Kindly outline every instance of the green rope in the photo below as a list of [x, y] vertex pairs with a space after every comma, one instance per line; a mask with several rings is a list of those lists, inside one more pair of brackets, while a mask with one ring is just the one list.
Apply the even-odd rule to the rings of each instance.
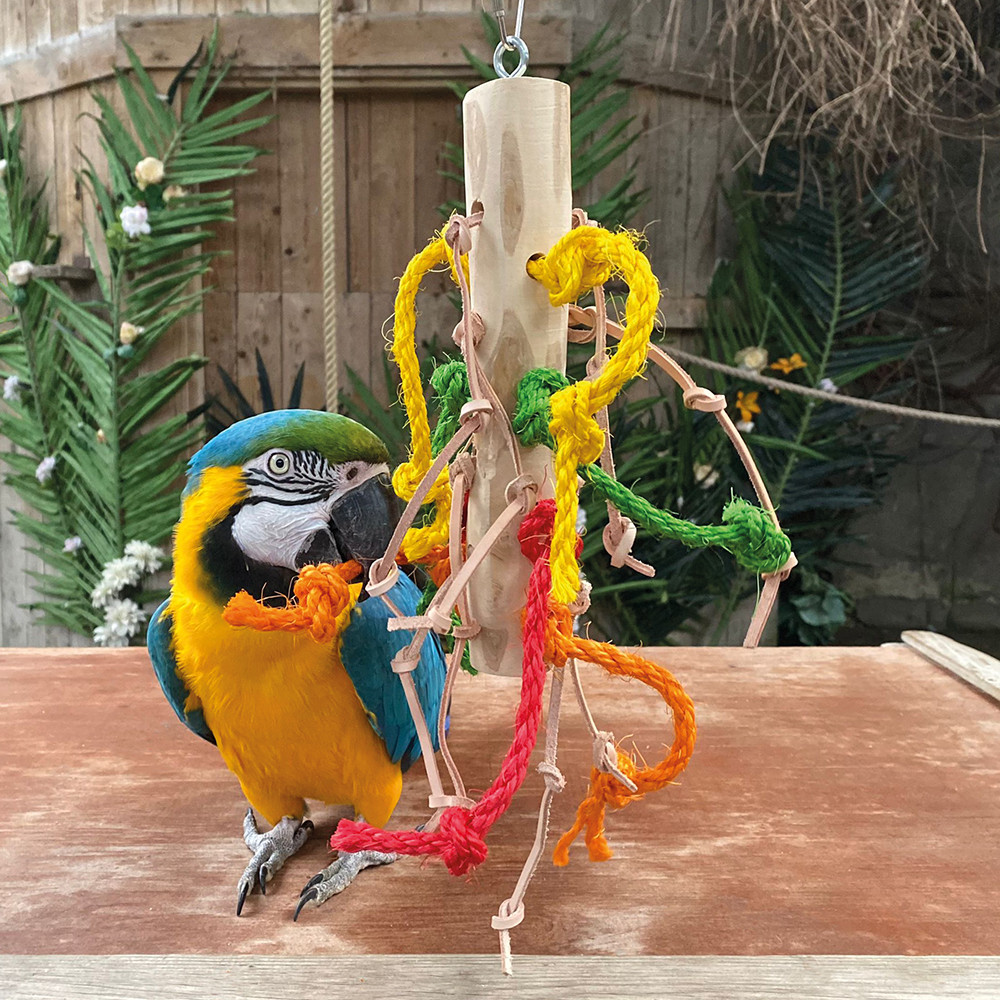
[[523, 444], [529, 447], [545, 445], [554, 450], [555, 444], [549, 429], [551, 417], [549, 400], [552, 394], [568, 385], [570, 381], [565, 374], [555, 369], [538, 368], [527, 371], [518, 384], [515, 409], [511, 419], [513, 430]]
[[[601, 498], [612, 503], [626, 516], [656, 535], [678, 541], [691, 548], [718, 546], [728, 550], [740, 565], [756, 574], [776, 571], [784, 564], [792, 552], [788, 536], [775, 526], [766, 511], [740, 498], [735, 498], [723, 508], [722, 525], [697, 525], [660, 510], [608, 475], [596, 464], [580, 469]], [[568, 376], [554, 369], [538, 368], [526, 372], [517, 387], [515, 408], [511, 422], [518, 439], [527, 447], [545, 445], [554, 450], [555, 444], [549, 429], [551, 395], [569, 384]], [[436, 455], [458, 429], [460, 411], [470, 394], [464, 362], [452, 361], [437, 368], [430, 379], [441, 405], [441, 413], [432, 440], [432, 451]], [[430, 600], [426, 590], [423, 598]]]
[[723, 508], [722, 525], [697, 525], [660, 510], [607, 474], [599, 466], [589, 465], [582, 471], [600, 497], [612, 503], [626, 516], [657, 535], [678, 541], [691, 548], [718, 546], [728, 550], [740, 565], [756, 574], [775, 571], [785, 564], [791, 553], [791, 543], [787, 536], [775, 526], [765, 511], [741, 498], [734, 498]]
[[440, 415], [432, 435], [431, 445], [432, 453], [435, 457], [459, 429], [461, 409], [470, 397], [470, 392], [466, 367], [463, 361], [453, 360], [441, 365], [434, 370], [431, 376], [431, 383], [440, 404]]
[[[660, 510], [609, 476], [598, 465], [590, 465], [582, 470], [600, 496], [611, 502], [626, 516], [657, 535], [676, 540], [692, 548], [719, 546], [730, 552], [740, 565], [756, 573], [773, 572], [786, 562], [791, 553], [791, 544], [787, 536], [775, 526], [765, 511], [740, 498], [733, 499], [723, 510], [722, 525], [696, 525]], [[539, 368], [527, 372], [518, 384], [516, 406], [511, 425], [521, 441], [526, 446], [546, 444], [552, 449], [555, 445], [548, 427], [551, 419], [549, 397], [569, 383], [567, 376], [553, 369]]]

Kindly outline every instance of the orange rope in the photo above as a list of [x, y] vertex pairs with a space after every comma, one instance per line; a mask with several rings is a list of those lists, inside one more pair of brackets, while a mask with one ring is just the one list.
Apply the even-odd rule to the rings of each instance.
[[242, 591], [229, 600], [223, 612], [223, 618], [229, 625], [249, 627], [259, 631], [309, 631], [315, 641], [323, 643], [331, 641], [338, 635], [337, 620], [354, 603], [349, 583], [362, 572], [362, 566], [353, 560], [337, 565], [324, 563], [302, 567], [294, 585], [295, 604], [290, 599], [284, 608], [267, 606], [256, 600], [247, 591]]
[[674, 726], [674, 741], [666, 757], [657, 766], [638, 766], [632, 756], [618, 750], [618, 767], [638, 788], [632, 793], [612, 775], [592, 768], [589, 792], [578, 808], [575, 824], [560, 838], [553, 855], [554, 865], [565, 866], [569, 860], [569, 847], [583, 830], [591, 861], [606, 861], [613, 855], [604, 835], [605, 808], [620, 809], [649, 792], [657, 790], [668, 784], [686, 767], [694, 748], [696, 727], [693, 704], [679, 683], [668, 670], [634, 653], [626, 653], [609, 644], [565, 634], [556, 619], [549, 619], [548, 639], [559, 654], [598, 664], [613, 675], [636, 678], [657, 691], [672, 711]]

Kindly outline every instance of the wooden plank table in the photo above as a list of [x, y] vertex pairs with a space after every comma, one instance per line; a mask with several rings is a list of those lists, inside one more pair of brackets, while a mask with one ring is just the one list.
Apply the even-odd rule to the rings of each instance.
[[[590, 956], [583, 965], [542, 958], [514, 959], [522, 996], [560, 996], [559, 979], [609, 983], [624, 996], [662, 996], [661, 976], [696, 985], [699, 960], [706, 990], [724, 975], [763, 998], [776, 980], [800, 983], [788, 996], [825, 998], [874, 967], [894, 983], [918, 984], [924, 968], [929, 992], [887, 992], [885, 996], [994, 996], [1000, 994], [996, 959], [865, 961], [754, 956], [993, 956], [1000, 951], [1000, 706], [903, 646], [880, 648], [646, 650], [673, 670], [696, 703], [700, 736], [693, 761], [677, 784], [608, 817], [612, 861], [592, 865], [578, 842], [568, 869], [543, 863], [528, 895], [526, 920], [512, 933], [515, 955]], [[352, 997], [375, 995], [395, 975], [396, 996], [419, 995], [422, 973], [438, 996], [470, 996], [473, 982], [498, 983], [490, 917], [513, 886], [534, 827], [541, 780], [535, 772], [491, 833], [489, 860], [469, 879], [454, 879], [439, 863], [408, 860], [364, 873], [346, 893], [291, 922], [299, 888], [326, 863], [336, 809], [316, 809], [317, 835], [276, 877], [266, 899], [254, 894], [240, 919], [235, 918], [236, 881], [248, 857], [239, 835], [245, 800], [214, 748], [186, 732], [166, 705], [142, 650], [0, 650], [0, 870], [0, 954], [0, 986], [2, 997], [118, 996], [113, 987], [143, 967], [159, 971], [148, 993], [134, 984], [120, 996], [236, 996], [250, 967], [259, 997], [293, 994], [301, 978], [330, 985], [321, 970], [340, 969]], [[471, 788], [485, 788], [509, 743], [517, 680], [461, 677], [453, 709], [453, 747]], [[582, 669], [597, 721], [653, 761], [671, 737], [661, 701], [638, 684], [614, 681], [586, 664]], [[586, 787], [591, 748], [571, 696], [564, 715], [560, 764], [569, 781], [553, 812], [553, 830], [565, 830]], [[415, 767], [394, 820], [403, 827], [425, 819], [426, 780]], [[207, 962], [237, 992], [173, 992]], [[479, 956], [432, 962], [424, 956]]]

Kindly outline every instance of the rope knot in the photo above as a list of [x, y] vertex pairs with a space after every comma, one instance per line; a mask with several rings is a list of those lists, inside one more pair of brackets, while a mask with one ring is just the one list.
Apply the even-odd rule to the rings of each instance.
[[259, 631], [309, 632], [314, 640], [321, 643], [328, 642], [336, 637], [338, 619], [354, 603], [349, 584], [363, 570], [358, 562], [350, 561], [339, 565], [319, 564], [303, 567], [294, 585], [295, 603], [287, 602], [285, 607], [272, 607], [255, 600], [245, 590], [237, 594], [226, 604], [222, 618], [229, 624], [236, 627], [249, 627]]
[[713, 412], [725, 410], [727, 405], [725, 396], [717, 394], [701, 386], [694, 386], [684, 390], [682, 398], [686, 408], [693, 409], [703, 412]]
[[548, 428], [560, 445], [565, 445], [577, 464], [590, 464], [599, 458], [603, 450], [605, 438], [604, 433], [592, 416], [597, 408], [591, 406], [591, 393], [594, 383], [584, 381], [570, 385], [553, 396], [550, 404], [553, 415]]
[[511, 421], [514, 432], [525, 447], [544, 445], [550, 448], [555, 447], [549, 428], [551, 417], [550, 399], [553, 394], [569, 385], [569, 380], [562, 372], [547, 368], [537, 368], [526, 372], [519, 382], [516, 391], [516, 405]]
[[722, 518], [724, 523], [738, 527], [740, 531], [739, 540], [726, 546], [741, 565], [756, 573], [774, 572], [787, 562], [791, 554], [791, 543], [787, 535], [775, 526], [767, 512], [740, 498], [736, 498], [724, 507]]
[[439, 832], [445, 842], [441, 851], [442, 860], [453, 875], [464, 875], [476, 868], [485, 860], [488, 854], [487, 846], [474, 822], [474, 814], [469, 810], [459, 807], [452, 807], [442, 813], [439, 823]]

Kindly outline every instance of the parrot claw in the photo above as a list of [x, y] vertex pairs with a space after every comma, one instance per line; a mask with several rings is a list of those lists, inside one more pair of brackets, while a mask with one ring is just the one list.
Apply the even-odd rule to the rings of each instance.
[[288, 858], [298, 851], [308, 838], [314, 824], [308, 820], [300, 821], [293, 817], [286, 816], [267, 833], [259, 833], [252, 808], [248, 810], [244, 818], [244, 840], [248, 848], [254, 854], [238, 882], [237, 916], [241, 915], [247, 896], [252, 893], [255, 884], [259, 885], [262, 896], [266, 894], [266, 884], [280, 869]]
[[362, 870], [369, 867], [390, 864], [397, 860], [399, 855], [374, 851], [360, 851], [351, 853], [341, 852], [336, 861], [312, 878], [303, 888], [293, 918], [296, 922], [302, 910], [308, 907], [316, 907], [348, 887]]

